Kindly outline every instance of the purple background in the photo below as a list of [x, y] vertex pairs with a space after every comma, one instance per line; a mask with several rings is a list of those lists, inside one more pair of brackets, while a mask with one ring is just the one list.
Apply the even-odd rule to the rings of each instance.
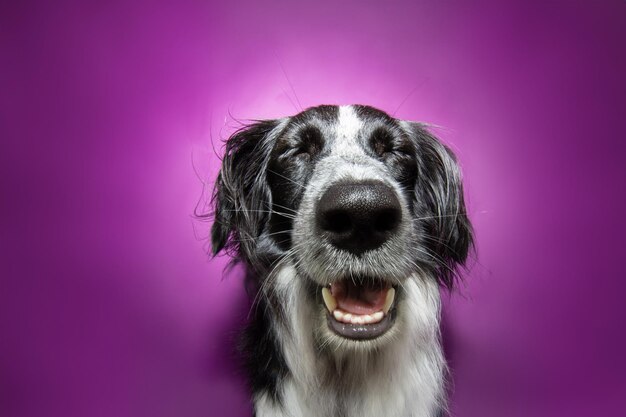
[[452, 415], [460, 417], [521, 416], [622, 416], [626, 407], [626, 277], [623, 266], [625, 252], [626, 2], [482, 2], [478, 7], [451, 1], [416, 2], [363, 0], [354, 2], [252, 2], [240, 4], [196, 1], [122, 2], [4, 2], [0, 8], [1, 81], [0, 89], [2, 216], [0, 307], [0, 414], [4, 417], [45, 416], [245, 416], [251, 411], [245, 385], [229, 350], [246, 312], [247, 303], [238, 274], [220, 280], [225, 258], [210, 260], [205, 252], [208, 224], [193, 222], [191, 215], [205, 184], [210, 185], [220, 165], [211, 145], [232, 132], [236, 119], [278, 117], [320, 103], [368, 103], [406, 118], [439, 124], [438, 134], [457, 151], [465, 173], [469, 210], [477, 231], [478, 261], [460, 289], [446, 300], [444, 337], [453, 372]]

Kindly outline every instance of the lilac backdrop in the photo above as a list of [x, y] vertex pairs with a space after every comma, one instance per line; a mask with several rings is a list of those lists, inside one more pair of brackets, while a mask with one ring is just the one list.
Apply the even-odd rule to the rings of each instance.
[[0, 89], [2, 216], [0, 307], [0, 414], [4, 417], [49, 416], [244, 416], [250, 413], [248, 395], [229, 349], [248, 308], [238, 273], [221, 280], [225, 259], [210, 260], [205, 252], [208, 224], [193, 222], [191, 214], [204, 188], [215, 176], [220, 162], [213, 152], [239, 119], [282, 116], [319, 103], [367, 103], [409, 119], [419, 119], [441, 126], [436, 132], [457, 151], [464, 170], [469, 208], [477, 232], [478, 260], [459, 291], [446, 298], [444, 337], [453, 372], [451, 415], [460, 417], [521, 416], [622, 416], [626, 407], [625, 252], [626, 2], [619, 1], [482, 2], [478, 7], [452, 1], [273, 2], [225, 3], [186, 1], [3, 3], [0, 7], [1, 82]]

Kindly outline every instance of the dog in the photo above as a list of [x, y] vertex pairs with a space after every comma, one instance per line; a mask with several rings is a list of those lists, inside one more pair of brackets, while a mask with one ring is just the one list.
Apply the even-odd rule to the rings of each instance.
[[213, 255], [224, 251], [244, 265], [254, 300], [249, 323], [241, 338], [256, 416], [428, 417], [440, 415], [445, 409], [446, 366], [440, 340], [440, 286], [452, 288], [473, 244], [473, 230], [466, 214], [460, 171], [454, 155], [423, 124], [395, 119], [381, 110], [361, 105], [321, 105], [281, 119], [256, 121], [238, 130], [226, 141], [221, 170], [216, 181], [212, 201], [214, 221], [210, 235]]

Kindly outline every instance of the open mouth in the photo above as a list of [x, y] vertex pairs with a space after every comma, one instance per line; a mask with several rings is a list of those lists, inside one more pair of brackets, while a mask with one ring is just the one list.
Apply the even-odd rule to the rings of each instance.
[[328, 325], [335, 333], [346, 338], [359, 340], [372, 339], [379, 337], [392, 327], [394, 320], [394, 303], [396, 291], [390, 284], [383, 281], [368, 281], [358, 282], [354, 280], [346, 279], [334, 282], [328, 286], [322, 288], [322, 297], [328, 312]]

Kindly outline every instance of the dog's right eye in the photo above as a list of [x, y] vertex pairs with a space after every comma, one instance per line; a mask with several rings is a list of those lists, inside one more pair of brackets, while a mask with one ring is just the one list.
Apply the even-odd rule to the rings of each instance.
[[298, 135], [299, 141], [297, 146], [295, 147], [293, 155], [298, 158], [307, 159], [313, 158], [315, 156], [322, 150], [324, 142], [320, 130], [315, 127], [306, 127], [300, 131]]

